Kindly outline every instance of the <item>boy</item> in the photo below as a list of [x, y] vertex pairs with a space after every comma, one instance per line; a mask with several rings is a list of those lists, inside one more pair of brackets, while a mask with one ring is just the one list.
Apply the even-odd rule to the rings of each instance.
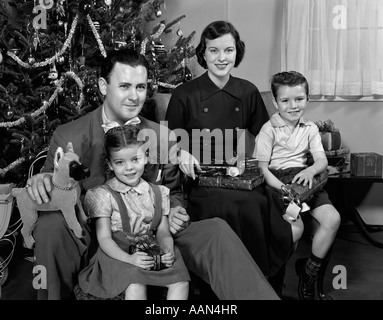
[[[262, 128], [256, 139], [255, 157], [259, 159], [259, 165], [262, 169], [267, 185], [278, 190], [283, 186], [294, 182], [312, 187], [314, 177], [327, 169], [328, 162], [322, 145], [318, 127], [312, 122], [303, 117], [309, 98], [309, 89], [308, 82], [302, 74], [294, 71], [277, 73], [272, 77], [271, 88], [273, 95], [273, 102], [278, 110]], [[301, 300], [313, 300], [315, 293], [315, 283], [324, 258], [333, 244], [340, 222], [340, 215], [332, 204], [324, 190], [318, 190], [307, 203], [310, 207], [310, 213], [319, 224], [313, 239], [311, 256], [306, 259], [298, 259], [295, 266], [299, 280], [298, 293]], [[303, 231], [303, 225], [300, 219], [293, 221], [289, 221], [292, 227], [293, 241], [295, 244], [299, 239]], [[312, 155], [314, 162], [310, 167], [307, 163], [307, 155], [308, 151]]]

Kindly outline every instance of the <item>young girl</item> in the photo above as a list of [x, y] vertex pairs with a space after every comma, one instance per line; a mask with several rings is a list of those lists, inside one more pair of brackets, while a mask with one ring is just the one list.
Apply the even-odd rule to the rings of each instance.
[[[104, 145], [107, 165], [115, 176], [103, 185], [88, 191], [85, 198], [85, 207], [91, 218], [95, 220], [96, 233], [99, 246], [98, 250], [91, 260], [88, 266], [79, 273], [79, 285], [84, 292], [100, 298], [112, 298], [124, 292], [126, 300], [147, 300], [147, 285], [168, 287], [167, 300], [183, 300], [188, 298], [189, 282], [190, 278], [179, 251], [173, 244], [173, 239], [169, 230], [168, 215], [170, 210], [169, 189], [163, 186], [152, 185], [140, 178], [144, 172], [147, 159], [143, 146], [144, 142], [138, 141], [137, 137], [139, 129], [131, 125], [113, 127], [105, 135]], [[161, 254], [149, 254], [145, 252], [145, 248], [154, 249], [159, 245], [162, 250]], [[140, 246], [135, 246], [140, 240], [142, 241]], [[150, 242], [154, 237], [157, 242]]]

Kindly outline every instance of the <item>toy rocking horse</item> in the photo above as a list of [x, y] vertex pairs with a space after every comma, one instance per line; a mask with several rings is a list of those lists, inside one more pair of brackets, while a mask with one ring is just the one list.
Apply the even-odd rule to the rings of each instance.
[[26, 188], [14, 188], [11, 193], [16, 199], [23, 225], [21, 230], [25, 243], [28, 248], [32, 248], [35, 241], [32, 236], [33, 227], [38, 218], [38, 211], [45, 211], [60, 210], [62, 213], [69, 227], [79, 239], [82, 237], [82, 229], [77, 219], [76, 215], [75, 206], [79, 208], [79, 219], [86, 221], [87, 219], [80, 200], [81, 188], [77, 182], [84, 179], [90, 175], [89, 169], [80, 164], [79, 157], [74, 151], [72, 143], [68, 141], [65, 154], [61, 147], [58, 147], [55, 153], [54, 164], [54, 172], [52, 176], [52, 188], [49, 193], [50, 201], [46, 203], [38, 204], [31, 199]]

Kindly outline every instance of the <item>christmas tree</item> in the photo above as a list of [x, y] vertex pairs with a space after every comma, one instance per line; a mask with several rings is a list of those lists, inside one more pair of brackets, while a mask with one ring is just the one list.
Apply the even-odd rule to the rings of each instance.
[[[184, 15], [170, 21], [160, 20], [167, 3], [163, 0], [40, 0], [30, 1], [0, 0], [0, 183], [13, 183], [23, 185], [28, 177], [28, 170], [31, 164], [48, 146], [51, 135], [57, 126], [80, 117], [98, 107], [103, 102], [97, 86], [100, 63], [110, 50], [128, 46], [145, 55], [150, 63], [148, 99], [143, 109], [144, 117], [153, 118], [155, 105], [153, 94], [157, 92], [170, 92], [178, 85], [191, 79], [191, 73], [188, 67], [196, 51], [191, 44], [194, 32], [185, 37], [178, 26]], [[176, 34], [176, 39], [169, 49], [162, 44], [162, 38], [170, 34]]]

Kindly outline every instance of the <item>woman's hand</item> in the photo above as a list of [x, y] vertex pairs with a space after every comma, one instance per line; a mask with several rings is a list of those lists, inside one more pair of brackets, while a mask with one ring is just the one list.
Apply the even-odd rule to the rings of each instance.
[[33, 176], [27, 180], [26, 188], [29, 195], [31, 199], [39, 204], [45, 203], [49, 201], [50, 200], [48, 194], [51, 191], [52, 187], [51, 181], [53, 173], [41, 173]]
[[194, 180], [196, 176], [195, 173], [195, 169], [200, 172], [201, 168], [200, 165], [198, 161], [193, 155], [186, 151], [181, 149], [180, 152], [179, 157], [178, 155], [179, 166], [182, 172], [188, 176], [190, 176]]
[[167, 250], [161, 257], [161, 263], [162, 263], [167, 267], [171, 267], [173, 265], [175, 258], [174, 251], [172, 250]]

